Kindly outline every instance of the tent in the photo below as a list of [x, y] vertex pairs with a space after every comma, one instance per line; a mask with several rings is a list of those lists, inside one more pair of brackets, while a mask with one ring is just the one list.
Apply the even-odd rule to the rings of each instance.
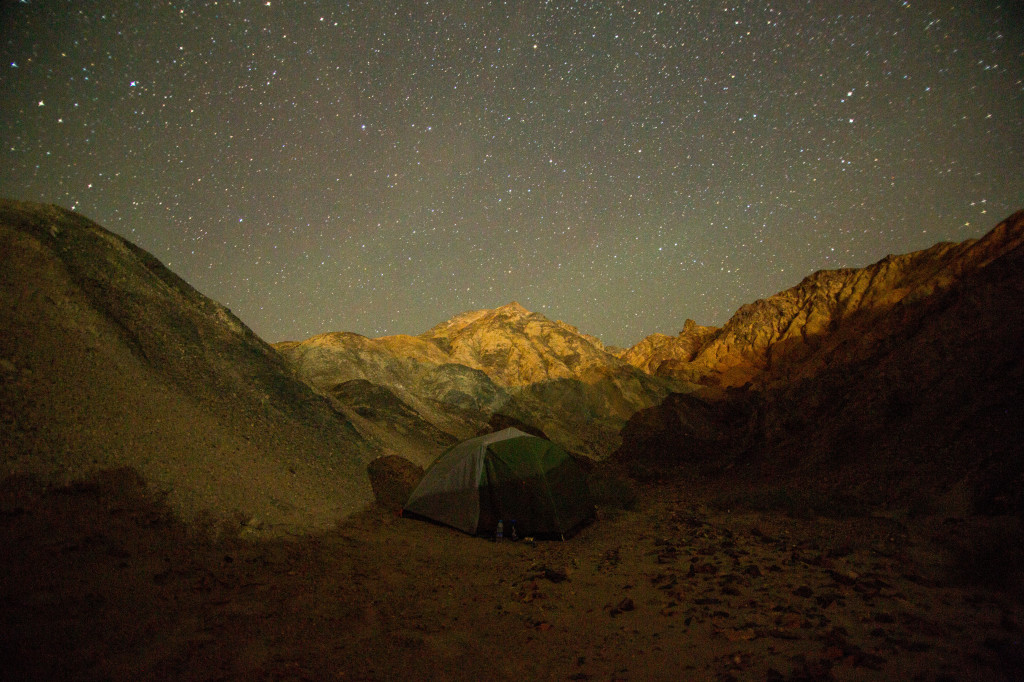
[[578, 463], [557, 444], [512, 428], [466, 440], [448, 449], [429, 467], [405, 506], [405, 511], [474, 534], [493, 535], [499, 520], [504, 521], [505, 533], [510, 534], [512, 520], [520, 536], [553, 535], [563, 537], [581, 524], [593, 518], [594, 508], [584, 472]]

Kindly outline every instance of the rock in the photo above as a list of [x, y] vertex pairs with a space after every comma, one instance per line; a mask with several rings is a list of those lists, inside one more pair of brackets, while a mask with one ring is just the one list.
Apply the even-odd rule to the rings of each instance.
[[399, 456], [390, 455], [374, 459], [367, 468], [369, 478], [377, 502], [390, 509], [399, 510], [405, 505], [413, 491], [423, 477], [424, 469]]
[[622, 613], [632, 611], [635, 609], [635, 605], [633, 601], [630, 597], [625, 597], [613, 608], [609, 611], [609, 615], [613, 617]]
[[743, 574], [752, 577], [759, 578], [763, 576], [762, 572], [758, 566], [753, 564], [751, 564], [743, 568]]
[[754, 397], [736, 396], [728, 400], [704, 398], [692, 394], [676, 393], [670, 395], [658, 405], [639, 411], [632, 416], [622, 430], [622, 444], [612, 457], [615, 461], [630, 464], [640, 463], [661, 468], [682, 464], [723, 467], [758, 445], [755, 417], [760, 408]]
[[843, 355], [863, 353], [889, 332], [894, 310], [899, 313], [909, 305], [952, 288], [964, 278], [991, 265], [997, 258], [1021, 246], [1023, 211], [1002, 222], [981, 240], [968, 240], [959, 244], [943, 243], [925, 250], [899, 256], [891, 255], [866, 268], [817, 271], [792, 288], [740, 308], [722, 328], [702, 327], [688, 320], [683, 332], [674, 340], [661, 335], [643, 340], [621, 357], [644, 369], [661, 368], [669, 358], [682, 362], [675, 371], [689, 370], [685, 378], [693, 381], [692, 372], [725, 386], [740, 386], [749, 381], [763, 383], [812, 375], [827, 363], [828, 357], [853, 340], [855, 348], [842, 348]]
[[565, 572], [554, 569], [548, 567], [544, 567], [538, 576], [554, 583], [559, 583], [568, 580], [568, 576]]
[[833, 570], [828, 570], [828, 575], [838, 584], [850, 586], [854, 585], [859, 577], [859, 574], [853, 571], [842, 572]]
[[650, 374], [672, 376], [692, 381], [700, 376], [686, 371], [686, 366], [693, 361], [696, 353], [721, 331], [715, 327], [698, 325], [695, 321], [687, 319], [682, 330], [676, 338], [659, 333], [647, 337], [630, 349], [618, 353], [619, 357]]

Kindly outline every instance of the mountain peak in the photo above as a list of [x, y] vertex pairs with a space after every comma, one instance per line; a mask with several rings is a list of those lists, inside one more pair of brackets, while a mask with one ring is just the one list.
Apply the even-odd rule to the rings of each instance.
[[528, 310], [517, 301], [513, 301], [496, 309], [493, 312], [509, 315], [526, 316], [533, 314], [532, 312]]
[[470, 326], [478, 323], [487, 324], [492, 324], [496, 322], [505, 323], [531, 317], [538, 314], [530, 312], [518, 302], [514, 301], [500, 307], [492, 309], [482, 309], [464, 312], [442, 322], [420, 335], [421, 338], [435, 339], [439, 337], [446, 337], [460, 332]]

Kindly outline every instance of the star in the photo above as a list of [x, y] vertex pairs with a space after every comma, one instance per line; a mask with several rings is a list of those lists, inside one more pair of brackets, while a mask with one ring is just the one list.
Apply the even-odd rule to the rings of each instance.
[[[4, 45], [6, 101], [32, 103], [0, 107], [6, 143], [0, 151], [0, 185], [9, 196], [67, 205], [149, 250], [199, 290], [226, 305], [269, 342], [346, 329], [370, 335], [420, 332], [459, 312], [519, 301], [615, 345], [627, 346], [654, 332], [674, 333], [684, 319], [721, 325], [739, 306], [787, 288], [818, 268], [865, 266], [884, 256], [977, 236], [1024, 203], [1024, 177], [1006, 172], [1000, 159], [1024, 153], [1024, 64], [1011, 9], [995, 3], [938, 10], [923, 3], [880, 5], [868, 13], [816, 5], [796, 13], [751, 3], [724, 8], [707, 0], [684, 3], [542, 3], [528, 15], [512, 5], [403, 2], [276, 5], [203, 1], [182, 5], [114, 1], [68, 14], [49, 2], [12, 5]], [[71, 38], [57, 45], [42, 38], [53, 25]]]

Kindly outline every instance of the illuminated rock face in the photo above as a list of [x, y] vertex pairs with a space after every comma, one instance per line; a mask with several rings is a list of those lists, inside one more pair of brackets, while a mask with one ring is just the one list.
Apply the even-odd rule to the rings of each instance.
[[[540, 429], [569, 450], [601, 459], [616, 449], [671, 460], [673, 451], [739, 456], [751, 450], [817, 454], [890, 441], [904, 428], [928, 430], [929, 438], [918, 439], [918, 449], [955, 440], [945, 416], [961, 407], [954, 396], [945, 407], [914, 408], [919, 397], [939, 390], [986, 394], [984, 388], [951, 387], [951, 379], [1004, 354], [1014, 343], [1017, 306], [1008, 311], [995, 278], [1014, 282], [1024, 223], [1018, 214], [982, 238], [887, 258], [867, 268], [816, 272], [794, 288], [745, 306], [720, 328], [702, 326], [688, 320], [678, 336], [654, 335], [627, 350], [605, 348], [599, 340], [512, 303], [500, 308], [463, 313], [419, 335], [371, 339], [342, 332], [275, 346], [319, 393], [336, 396], [336, 406], [381, 447], [425, 465], [449, 443], [487, 430], [495, 417], [505, 415]], [[387, 389], [391, 397], [380, 400], [373, 420], [352, 416], [339, 385], [358, 379]], [[959, 318], [975, 320], [960, 326]]]
[[[598, 458], [609, 455], [618, 443], [618, 430], [635, 411], [658, 403], [673, 390], [684, 388], [676, 382], [652, 377], [606, 351], [601, 342], [560, 321], [552, 321], [513, 302], [497, 309], [472, 311], [457, 316], [417, 336], [395, 336], [372, 339], [349, 333], [323, 334], [301, 342], [280, 343], [275, 346], [295, 367], [299, 375], [322, 393], [330, 394], [338, 384], [359, 378], [389, 389], [404, 405], [422, 417], [424, 434], [429, 424], [460, 440], [487, 430], [492, 415], [507, 415], [539, 429], [568, 450]], [[441, 451], [440, 442], [425, 449], [395, 442], [386, 445], [420, 463], [427, 463]], [[369, 424], [383, 444], [388, 436]], [[392, 418], [376, 419], [377, 424], [386, 424]], [[346, 411], [345, 400], [339, 400], [338, 408]]]
[[973, 280], [1001, 259], [1012, 258], [1024, 241], [1024, 213], [1018, 213], [1000, 224], [981, 239], [939, 244], [925, 250], [898, 256], [891, 255], [866, 268], [820, 271], [807, 277], [799, 285], [740, 308], [722, 328], [704, 327], [689, 323], [677, 338], [660, 335], [649, 337], [621, 356], [628, 362], [651, 373], [725, 387], [747, 384], [770, 385], [811, 377], [829, 366], [871, 356], [881, 341], [904, 328], [932, 299]]
[[55, 482], [74, 481], [113, 467], [135, 469], [150, 489], [163, 495], [183, 517], [203, 519], [222, 526], [226, 532], [291, 533], [327, 528], [373, 500], [365, 465], [378, 454], [326, 401], [297, 379], [282, 358], [224, 307], [200, 294], [144, 251], [78, 215], [51, 206], [5, 201], [0, 204], [0, 409], [5, 424], [0, 429], [1, 475], [24, 474]]

